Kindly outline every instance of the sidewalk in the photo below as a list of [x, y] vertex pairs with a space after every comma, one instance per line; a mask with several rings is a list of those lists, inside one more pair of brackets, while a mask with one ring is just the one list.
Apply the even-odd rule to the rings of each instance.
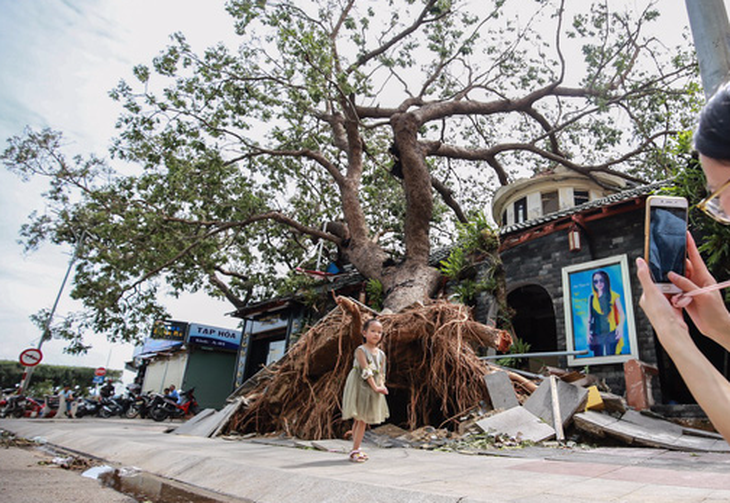
[[36, 448], [32, 449], [3, 445], [0, 449], [0, 500], [4, 503], [67, 503], [136, 503], [135, 499], [116, 492], [112, 489], [101, 486], [97, 480], [81, 476], [81, 472], [64, 469], [53, 463], [54, 455]]
[[[248, 501], [309, 503], [352, 501], [375, 502], [518, 502], [522, 503], [649, 502], [730, 502], [730, 454], [691, 453], [639, 448], [600, 448], [592, 450], [535, 448], [496, 452], [492, 455], [471, 455], [398, 448], [388, 449], [368, 448], [369, 461], [362, 464], [347, 462], [346, 454], [263, 444], [255, 441], [231, 441], [163, 433], [171, 424], [140, 420], [84, 418], [80, 420], [0, 419], [0, 428], [30, 439], [39, 437], [54, 445], [123, 466], [130, 466], [177, 481]], [[330, 446], [347, 446], [339, 441], [327, 441]]]

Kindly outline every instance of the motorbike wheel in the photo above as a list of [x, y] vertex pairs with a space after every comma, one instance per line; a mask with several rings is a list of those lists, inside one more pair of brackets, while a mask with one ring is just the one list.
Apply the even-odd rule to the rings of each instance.
[[24, 410], [19, 408], [16, 408], [16, 409], [12, 411], [12, 415], [16, 418], [20, 418], [24, 416]]
[[134, 405], [130, 405], [128, 409], [125, 412], [125, 417], [129, 419], [133, 419], [139, 416], [140, 412], [139, 408]]
[[152, 419], [157, 422], [161, 422], [165, 420], [168, 416], [168, 411], [162, 407], [158, 407], [152, 410], [151, 410], [149, 414]]
[[102, 407], [99, 411], [99, 416], [103, 418], [107, 418], [111, 417], [111, 413], [106, 407]]
[[190, 411], [194, 417], [196, 415], [200, 412], [200, 406], [199, 408], [198, 404], [193, 404], [190, 410]]

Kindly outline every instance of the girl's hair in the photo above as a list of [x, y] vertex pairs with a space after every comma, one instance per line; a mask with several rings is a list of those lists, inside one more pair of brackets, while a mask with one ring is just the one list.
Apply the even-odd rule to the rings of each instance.
[[[371, 324], [376, 323], [374, 322], [380, 323], [380, 322], [376, 317], [372, 317], [374, 318], [369, 319], [363, 324], [362, 331], [364, 333], [369, 328]], [[367, 341], [364, 335], [363, 335], [362, 340], [363, 338], [363, 343], [367, 342]]]
[[703, 108], [699, 118], [699, 122], [693, 138], [696, 150], [706, 156], [717, 160], [730, 162], [730, 82], [721, 86]]

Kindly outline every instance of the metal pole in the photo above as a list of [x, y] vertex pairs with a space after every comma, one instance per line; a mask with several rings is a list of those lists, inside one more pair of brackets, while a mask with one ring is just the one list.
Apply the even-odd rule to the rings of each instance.
[[706, 99], [711, 97], [721, 84], [727, 81], [730, 74], [730, 29], [726, 10], [723, 0], [685, 0], [686, 6], [695, 47], [699, 63], [702, 83]]
[[[51, 310], [45, 324], [37, 349], [41, 349], [45, 340], [51, 338], [50, 333], [50, 329], [51, 323], [67, 281], [73, 266], [79, 255], [85, 235], [83, 231], [77, 243], [72, 256], [70, 260], [64, 277], [58, 292]], [[26, 369], [21, 380], [18, 391], [18, 394], [23, 394], [24, 391], [29, 385], [35, 366]]]
[[495, 360], [507, 358], [520, 358], [543, 357], [559, 356], [578, 355], [584, 355], [589, 353], [589, 350], [582, 350], [578, 351], [564, 351], [544, 352], [522, 353], [517, 353], [513, 354], [511, 353], [499, 355], [492, 355], [480, 357], [483, 360]]

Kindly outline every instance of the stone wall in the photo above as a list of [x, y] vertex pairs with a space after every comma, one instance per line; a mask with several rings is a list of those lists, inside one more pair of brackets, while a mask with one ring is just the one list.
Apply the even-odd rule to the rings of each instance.
[[[567, 350], [563, 300], [562, 268], [568, 266], [625, 254], [628, 261], [639, 359], [654, 366], [658, 363], [653, 330], [638, 304], [642, 288], [635, 277], [635, 257], [643, 255], [644, 239], [644, 208], [642, 204], [633, 210], [585, 223], [588, 234], [582, 234], [583, 246], [580, 251], [569, 252], [567, 229], [561, 230], [526, 242], [504, 251], [501, 256], [505, 268], [508, 293], [525, 285], [538, 285], [544, 288], [552, 299], [557, 329], [558, 351]], [[604, 379], [614, 393], [622, 395], [625, 390], [623, 363], [590, 365], [590, 373]], [[563, 356], [560, 360], [562, 366], [567, 367], [567, 358]]]

